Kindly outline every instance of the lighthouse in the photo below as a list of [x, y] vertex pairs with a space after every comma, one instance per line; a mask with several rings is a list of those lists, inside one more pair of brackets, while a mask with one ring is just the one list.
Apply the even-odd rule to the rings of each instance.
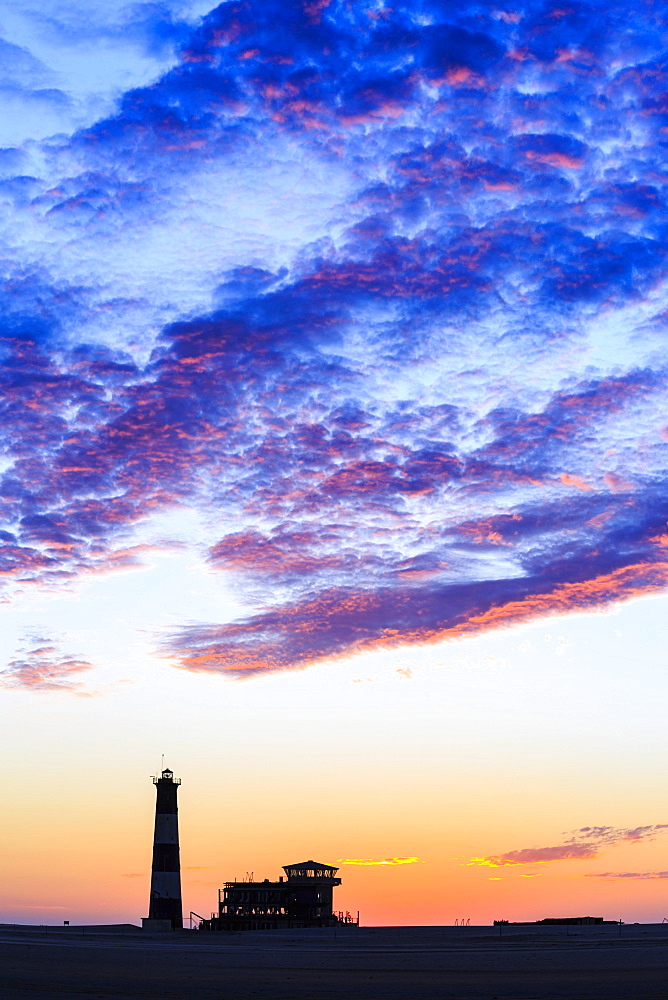
[[143, 929], [155, 931], [183, 928], [178, 825], [177, 792], [181, 781], [175, 778], [171, 769], [164, 769], [159, 777], [152, 778], [157, 792], [149, 910], [148, 918], [142, 920]]

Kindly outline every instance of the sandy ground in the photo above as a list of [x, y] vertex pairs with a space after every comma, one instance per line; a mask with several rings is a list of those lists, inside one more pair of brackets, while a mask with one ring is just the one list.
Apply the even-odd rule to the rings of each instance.
[[128, 926], [111, 932], [89, 928], [0, 928], [0, 1000], [99, 1000], [147, 998], [154, 1000], [265, 1000], [524, 1000], [668, 1000], [668, 925], [637, 925], [623, 928], [557, 930], [550, 933], [499, 933], [489, 928], [362, 928], [358, 930], [269, 932], [229, 936], [194, 934], [147, 935]]

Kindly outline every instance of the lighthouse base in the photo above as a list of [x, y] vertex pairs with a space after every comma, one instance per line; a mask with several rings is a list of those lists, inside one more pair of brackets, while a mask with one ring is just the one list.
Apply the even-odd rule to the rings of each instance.
[[172, 920], [166, 919], [146, 918], [142, 918], [142, 929], [150, 933], [155, 933], [172, 932]]

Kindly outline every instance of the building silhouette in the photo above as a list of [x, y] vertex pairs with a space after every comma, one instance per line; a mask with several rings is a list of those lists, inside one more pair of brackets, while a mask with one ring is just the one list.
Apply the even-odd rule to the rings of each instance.
[[536, 926], [571, 925], [617, 925], [620, 921], [612, 920], [606, 920], [602, 917], [584, 916], [577, 916], [575, 917], [548, 918], [532, 921], [511, 921], [502, 919], [493, 921], [494, 926]]
[[163, 770], [160, 776], [152, 778], [156, 788], [156, 808], [149, 907], [148, 917], [142, 920], [143, 929], [156, 931], [183, 928], [180, 870], [177, 794], [181, 781], [175, 778], [169, 768]]
[[342, 883], [336, 875], [337, 868], [310, 860], [282, 867], [286, 875], [273, 882], [268, 879], [258, 882], [251, 880], [226, 882], [218, 894], [218, 913], [200, 923], [200, 930], [227, 931], [277, 929], [283, 927], [311, 927], [335, 926], [341, 923], [357, 923], [349, 914], [335, 913], [333, 909], [333, 889]]

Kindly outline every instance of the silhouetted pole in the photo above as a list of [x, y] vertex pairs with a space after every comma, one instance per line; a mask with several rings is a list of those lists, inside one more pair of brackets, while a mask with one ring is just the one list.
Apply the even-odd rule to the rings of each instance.
[[172, 770], [165, 769], [159, 778], [153, 778], [157, 794], [149, 911], [149, 920], [170, 920], [172, 929], [182, 929], [183, 923], [180, 872], [177, 795], [180, 779], [174, 779]]

